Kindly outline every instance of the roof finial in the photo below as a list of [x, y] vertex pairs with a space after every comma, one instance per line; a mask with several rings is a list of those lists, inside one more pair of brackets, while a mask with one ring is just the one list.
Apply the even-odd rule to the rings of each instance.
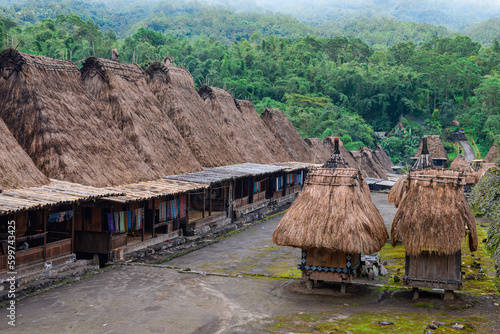
[[116, 48], [112, 50], [111, 60], [118, 61], [119, 59], [120, 54], [119, 53], [117, 49]]

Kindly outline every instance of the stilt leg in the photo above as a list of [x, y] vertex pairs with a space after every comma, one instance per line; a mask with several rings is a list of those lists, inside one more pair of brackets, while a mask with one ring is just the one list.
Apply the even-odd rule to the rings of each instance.
[[419, 289], [417, 288], [413, 288], [413, 300], [415, 300], [419, 298]]
[[344, 294], [346, 293], [346, 284], [345, 282], [341, 282], [341, 293]]
[[455, 296], [453, 290], [445, 290], [444, 294], [444, 298], [445, 302], [447, 300], [454, 300], [455, 298]]
[[307, 289], [312, 290], [314, 287], [314, 282], [313, 280], [308, 278], [306, 281], [306, 285]]

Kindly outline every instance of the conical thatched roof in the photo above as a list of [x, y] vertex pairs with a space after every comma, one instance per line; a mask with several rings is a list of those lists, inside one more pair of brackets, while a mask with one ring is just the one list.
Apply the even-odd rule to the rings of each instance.
[[314, 159], [313, 153], [304, 141], [298, 131], [289, 120], [286, 116], [283, 111], [276, 109], [272, 109], [266, 108], [262, 114], [261, 118], [267, 127], [274, 135], [285, 149], [293, 161], [308, 162], [312, 162]]
[[231, 164], [239, 160], [234, 155], [236, 148], [226, 141], [221, 134], [216, 120], [211, 116], [211, 112], [194, 87], [193, 79], [190, 73], [185, 69], [155, 61], [146, 70], [149, 87], [160, 103], [176, 127], [199, 162], [205, 167], [214, 167]]
[[292, 161], [286, 150], [270, 130], [266, 126], [258, 114], [252, 102], [245, 100], [241, 100], [235, 99], [235, 106], [239, 109], [244, 120], [251, 128], [254, 133], [263, 145], [265, 145], [267, 149], [271, 154], [272, 160], [268, 163], [279, 162], [283, 162]]
[[[340, 153], [346, 162], [349, 167], [352, 168], [357, 169], [357, 163], [351, 154], [346, 149], [343, 144], [341, 140], [339, 140], [340, 146]], [[334, 140], [335, 136], [329, 136], [331, 137], [326, 137], [323, 141], [323, 145], [326, 147], [328, 152], [330, 152], [330, 156], [333, 153], [334, 149]]]
[[112, 116], [118, 127], [122, 132], [133, 144], [145, 162], [159, 175], [170, 175], [180, 173], [187, 173], [202, 170], [201, 166], [172, 122], [162, 108], [159, 102], [148, 87], [145, 76], [139, 66], [101, 58], [91, 57], [85, 61], [81, 70], [83, 83], [89, 92], [102, 103], [108, 114]]
[[378, 178], [383, 179], [387, 179], [387, 175], [385, 170], [374, 156], [371, 150], [367, 147], [363, 147], [358, 151], [350, 151], [350, 153], [356, 162], [357, 165], [359, 163], [361, 171], [363, 172], [366, 177]]
[[[448, 161], [448, 157], [441, 140], [439, 135], [424, 135], [427, 139], [427, 145], [431, 159], [442, 159]], [[414, 157], [414, 158], [418, 158], [421, 156], [422, 148], [422, 140], [421, 142], [417, 152]]]
[[476, 172], [476, 176], [475, 183], [478, 183], [490, 168], [492, 168], [496, 167], [496, 164], [494, 163], [482, 163], [478, 170]]
[[328, 150], [326, 146], [324, 146], [322, 141], [318, 138], [306, 138], [304, 141], [309, 147], [313, 153], [314, 157], [314, 159], [313, 163], [321, 163], [329, 159], [332, 153], [332, 152]]
[[465, 183], [470, 184], [475, 184], [476, 182], [476, 171], [472, 168], [470, 164], [462, 154], [458, 154], [456, 158], [453, 161], [450, 166], [450, 169], [457, 171], [462, 172], [465, 177]]
[[475, 219], [463, 192], [463, 178], [460, 172], [450, 170], [423, 169], [425, 170], [412, 171], [408, 180], [408, 175], [400, 179], [391, 190], [388, 198], [390, 202], [395, 204], [398, 209], [392, 225], [391, 236], [393, 246], [401, 239], [408, 255], [416, 255], [425, 249], [441, 254], [452, 254], [461, 249], [462, 242], [468, 228], [469, 234], [469, 246], [471, 251], [475, 251], [478, 244]]
[[70, 62], [22, 53], [11, 48], [0, 53], [0, 94], [6, 98], [0, 99], [0, 115], [14, 136], [39, 169], [48, 177], [97, 187], [142, 181], [158, 177], [144, 162], [128, 139], [121, 133], [115, 124], [98, 103], [85, 90], [81, 82], [80, 73], [76, 65]]
[[233, 96], [227, 91], [222, 89], [208, 86], [202, 86], [198, 92], [211, 112], [212, 117], [217, 121], [219, 131], [223, 134], [223, 138], [231, 145], [235, 148], [235, 161], [242, 162], [267, 163], [273, 161], [272, 155], [264, 143], [253, 131], [252, 127], [245, 121], [240, 110], [236, 107]]
[[305, 249], [314, 248], [324, 248], [351, 253], [373, 253], [379, 251], [388, 239], [388, 234], [381, 215], [371, 200], [369, 187], [357, 170], [349, 168], [321, 168], [312, 171], [308, 174], [304, 190], [281, 220], [273, 235], [273, 242], [279, 245], [297, 247]]
[[488, 163], [496, 163], [497, 159], [500, 159], [500, 153], [498, 149], [495, 145], [493, 145], [488, 152], [484, 159], [485, 162]]
[[387, 154], [384, 150], [381, 145], [377, 145], [375, 149], [372, 152], [373, 156], [375, 159], [386, 172], [392, 173], [393, 171], [392, 167], [394, 166], [392, 162]]
[[7, 189], [31, 187], [41, 186], [49, 183], [49, 179], [39, 170], [36, 167], [31, 159], [23, 149], [22, 149], [1, 118], [0, 121], [0, 189], [3, 190]]

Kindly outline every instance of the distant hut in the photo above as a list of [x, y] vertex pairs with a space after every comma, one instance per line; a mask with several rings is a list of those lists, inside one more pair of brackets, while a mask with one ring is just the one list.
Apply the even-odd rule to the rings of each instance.
[[[340, 140], [339, 139], [340, 153], [346, 163], [347, 163], [348, 167], [357, 169], [358, 165], [356, 161], [351, 154], [344, 146], [342, 141]], [[323, 141], [323, 144], [331, 155], [331, 152], [334, 152], [334, 145], [335, 147], [334, 140], [335, 136], [328, 136], [330, 137], [326, 137]]]
[[235, 103], [244, 120], [252, 129], [254, 133], [270, 152], [273, 159], [269, 163], [280, 162], [285, 162], [290, 161], [290, 156], [282, 145], [271, 131], [267, 128], [257, 112], [252, 102], [245, 100], [234, 99]]
[[220, 131], [217, 120], [212, 117], [211, 112], [195, 89], [192, 76], [186, 69], [171, 65], [171, 58], [166, 57], [167, 62], [153, 62], [146, 70], [148, 85], [173, 123], [184, 139], [194, 155], [203, 167], [215, 167], [230, 164], [240, 161], [239, 157], [234, 155], [236, 148], [224, 138]]
[[49, 179], [38, 169], [36, 167], [31, 159], [13, 136], [1, 118], [0, 120], [0, 190], [40, 186], [44, 185], [49, 183]]
[[475, 174], [476, 174], [475, 183], [478, 183], [490, 168], [492, 168], [496, 167], [496, 164], [494, 163], [482, 163], [478, 169]]
[[302, 277], [306, 279], [309, 288], [313, 287], [313, 281], [318, 280], [342, 283], [341, 288], [345, 293], [345, 283], [351, 283], [360, 265], [361, 254], [369, 254], [379, 251], [388, 239], [388, 234], [381, 215], [371, 200], [370, 191], [367, 184], [357, 169], [347, 168], [340, 154], [339, 145], [337, 140], [334, 155], [320, 168], [313, 170], [308, 174], [303, 191], [281, 220], [273, 235], [273, 242], [279, 245], [302, 248], [302, 261], [298, 266], [302, 271]]
[[159, 175], [168, 175], [191, 172], [201, 170], [202, 167], [194, 156], [175, 126], [161, 107], [160, 103], [149, 89], [143, 71], [136, 65], [94, 57], [90, 57], [83, 64], [81, 71], [82, 80], [85, 87], [97, 100], [101, 102], [120, 130], [133, 144], [145, 162]]
[[327, 147], [323, 145], [322, 141], [318, 138], [307, 138], [304, 140], [309, 147], [313, 153], [314, 157], [314, 159], [313, 163], [321, 163], [325, 161], [330, 157], [331, 153], [332, 152], [327, 149]]
[[273, 158], [265, 143], [253, 132], [253, 128], [246, 122], [242, 115], [240, 110], [236, 107], [233, 96], [226, 90], [205, 85], [200, 88], [198, 92], [211, 112], [212, 117], [216, 120], [219, 130], [223, 135], [225, 140], [231, 145], [236, 148], [235, 155], [237, 162], [244, 162], [267, 163], [272, 162]]
[[366, 147], [362, 147], [359, 151], [351, 151], [350, 153], [356, 162], [356, 165], [359, 165], [362, 172], [367, 177], [382, 179], [387, 179], [386, 170], [380, 165], [379, 161], [375, 157], [370, 149]]
[[452, 162], [450, 166], [450, 169], [461, 172], [463, 174], [464, 178], [464, 182], [467, 184], [475, 184], [476, 182], [476, 173], [469, 163], [462, 154], [458, 154], [457, 156]]
[[399, 180], [391, 190], [388, 197], [389, 202], [394, 204], [398, 209], [392, 225], [391, 236], [393, 246], [402, 241], [406, 251], [404, 285], [415, 288], [415, 298], [418, 298], [418, 288], [437, 288], [445, 290], [445, 299], [453, 298], [453, 290], [461, 290], [461, 248], [463, 239], [469, 234], [469, 247], [471, 251], [477, 250], [478, 243], [474, 216], [463, 193], [464, 183], [462, 174], [458, 171], [439, 169], [423, 169], [414, 171]]
[[498, 149], [495, 145], [493, 145], [488, 152], [484, 159], [485, 162], [488, 163], [496, 163], [500, 158], [500, 153]]
[[393, 172], [393, 168], [394, 166], [392, 162], [387, 154], [384, 150], [381, 145], [377, 145], [375, 149], [371, 152], [376, 160], [380, 165], [386, 172], [391, 173]]
[[[449, 160], [446, 152], [442, 143], [439, 135], [427, 135], [423, 137], [427, 139], [427, 145], [429, 154], [433, 164], [433, 166], [438, 167], [445, 167]], [[423, 141], [422, 141], [416, 154], [412, 159], [417, 160], [421, 157]]]
[[75, 63], [22, 53], [13, 49], [8, 49], [0, 53], [0, 91], [2, 96], [10, 97], [0, 99], [0, 115], [14, 136], [36, 165], [47, 177], [100, 187], [104, 186], [135, 182], [155, 178], [156, 174], [145, 163], [128, 139], [121, 133], [111, 117], [107, 115], [97, 101], [86, 92], [81, 82], [79, 71]]
[[314, 159], [313, 153], [306, 143], [305, 143], [297, 129], [293, 125], [284, 113], [283, 111], [276, 109], [272, 109], [266, 108], [262, 114], [261, 118], [267, 127], [275, 136], [288, 153], [292, 161], [303, 162], [312, 162]]

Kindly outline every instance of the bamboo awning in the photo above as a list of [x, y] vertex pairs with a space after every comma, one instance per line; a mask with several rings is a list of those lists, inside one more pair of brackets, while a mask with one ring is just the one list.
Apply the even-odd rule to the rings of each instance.
[[105, 188], [111, 191], [122, 193], [123, 195], [106, 197], [103, 199], [120, 203], [126, 203], [147, 200], [172, 195], [174, 195], [191, 191], [195, 191], [208, 188], [208, 185], [199, 183], [181, 181], [162, 178], [157, 180], [124, 185]]
[[320, 168], [323, 164], [318, 164], [299, 162], [281, 162], [279, 163], [273, 163], [272, 165], [278, 166], [285, 167], [284, 171], [288, 173], [291, 172], [304, 169]]
[[121, 192], [73, 183], [65, 181], [50, 179], [50, 183], [44, 186], [5, 190], [0, 195], [0, 215], [9, 214], [22, 211], [46, 208], [51, 206], [67, 204], [90, 200], [98, 198], [121, 195]]

